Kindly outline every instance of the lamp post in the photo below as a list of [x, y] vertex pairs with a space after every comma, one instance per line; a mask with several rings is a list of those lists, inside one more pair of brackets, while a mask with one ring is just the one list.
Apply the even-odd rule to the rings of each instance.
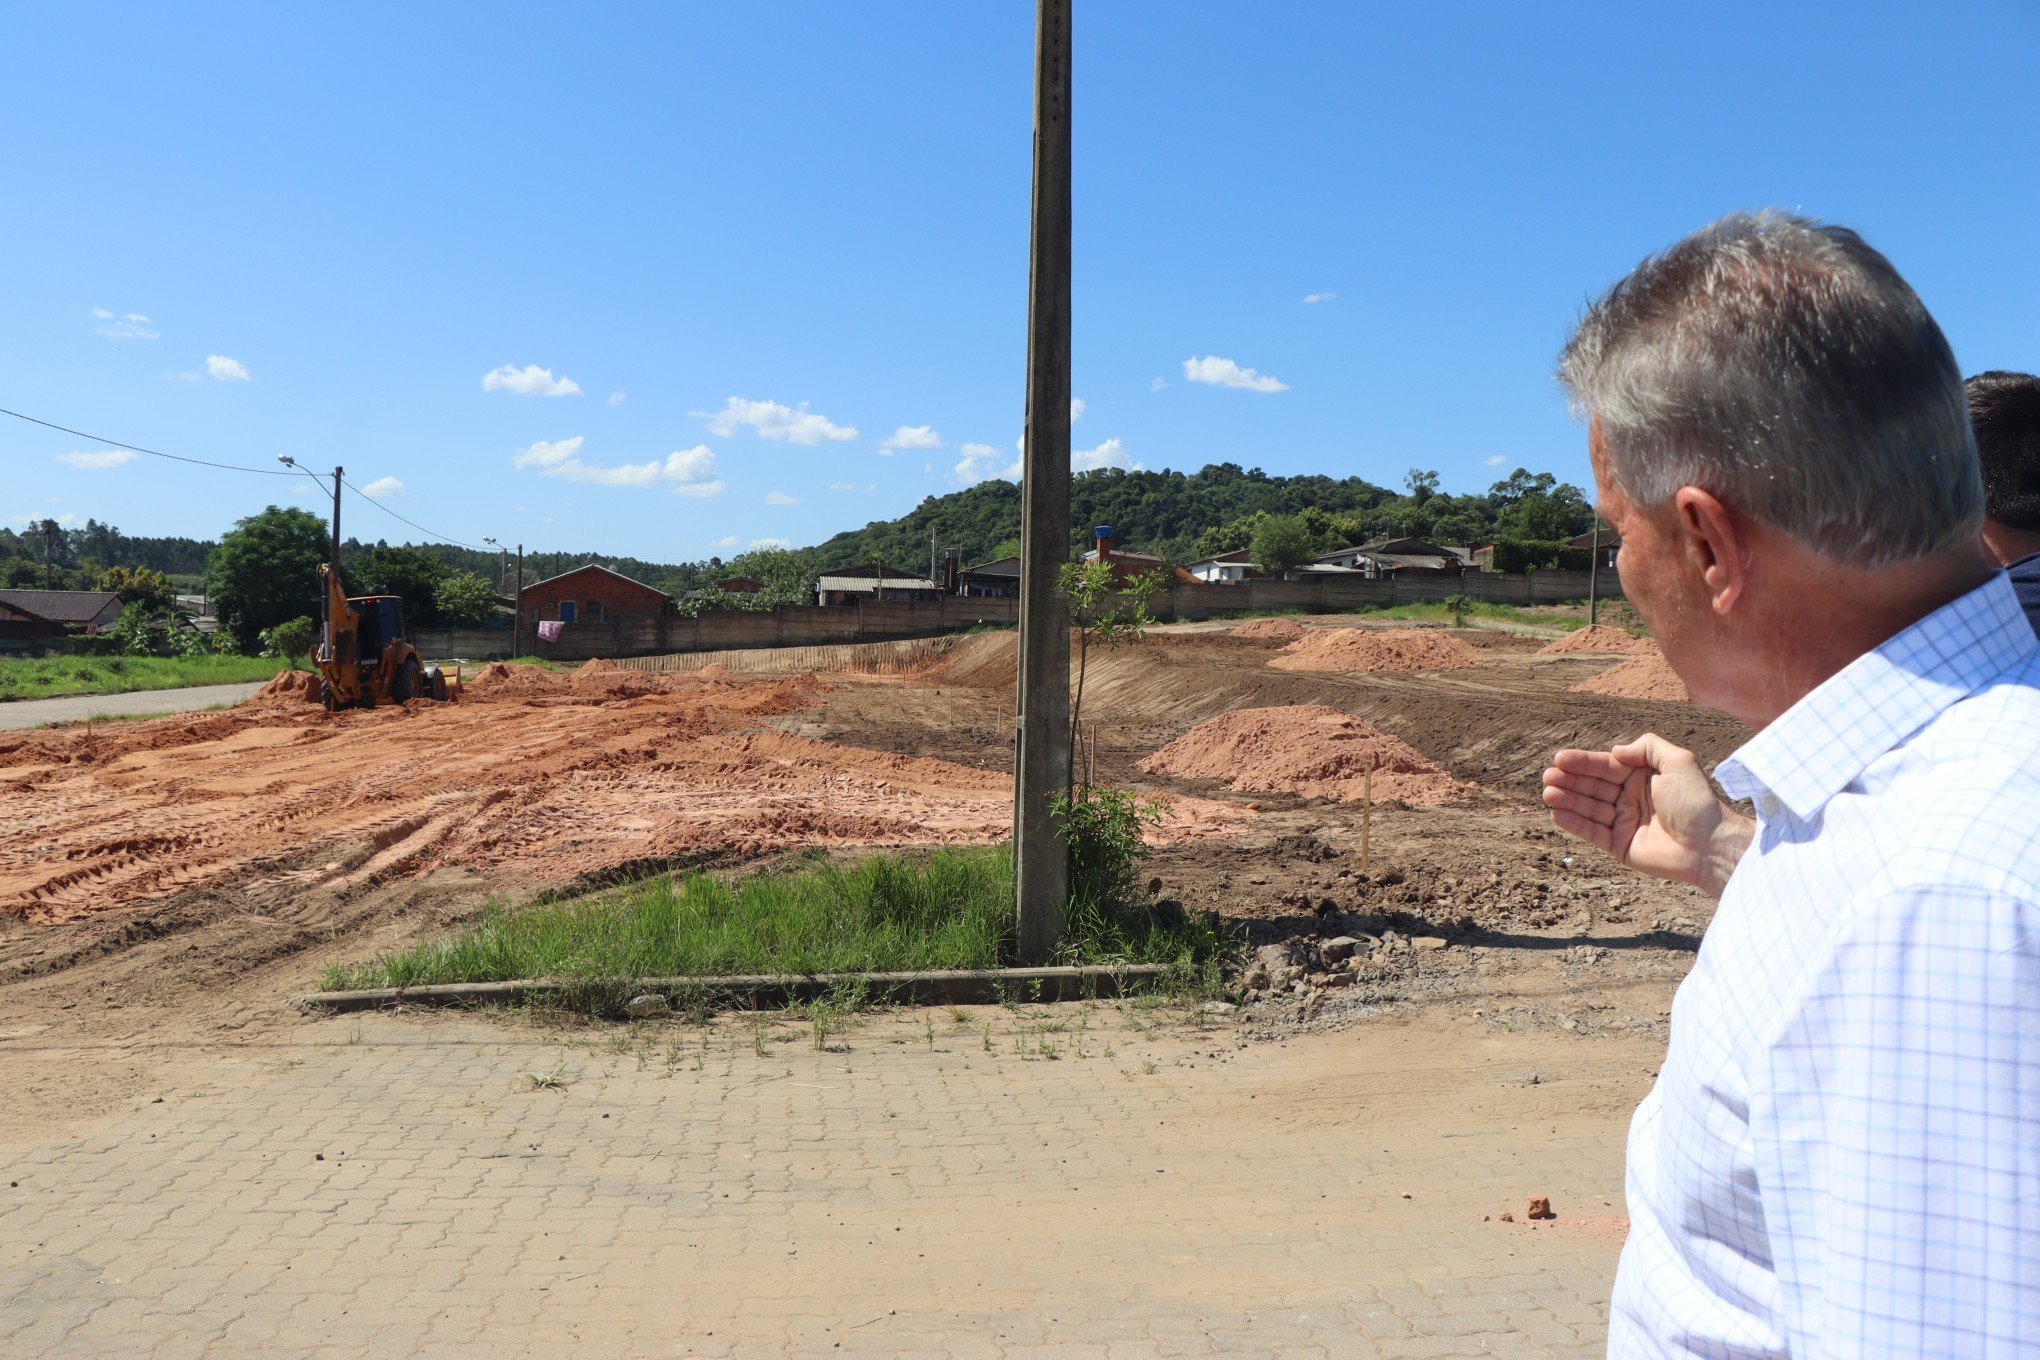
[[[336, 581], [340, 579], [340, 533], [342, 476], [344, 469], [337, 465], [331, 473], [333, 483], [329, 562], [332, 575]], [[332, 633], [329, 606], [330, 590], [320, 591], [320, 604], [322, 631], [321, 650], [326, 659], [332, 660]], [[278, 461], [288, 467], [315, 475], [300, 467], [291, 455], [279, 454]]]
[[[330, 563], [336, 574], [339, 570], [341, 499], [342, 475], [345, 469], [337, 465], [331, 473], [333, 484], [332, 494], [333, 506], [331, 520], [330, 551]], [[314, 474], [300, 467], [291, 455], [279, 454], [278, 461], [287, 466], [300, 471], [305, 471], [308, 476], [320, 476], [325, 474]]]

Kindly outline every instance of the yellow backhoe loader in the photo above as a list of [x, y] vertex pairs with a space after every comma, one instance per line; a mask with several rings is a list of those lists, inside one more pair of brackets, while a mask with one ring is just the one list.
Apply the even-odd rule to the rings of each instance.
[[322, 680], [324, 705], [329, 712], [345, 708], [366, 708], [423, 698], [445, 702], [460, 695], [460, 677], [457, 665], [451, 678], [437, 665], [427, 666], [407, 639], [402, 598], [395, 596], [347, 597], [337, 568], [323, 563], [318, 568], [325, 595], [323, 634], [315, 658]]

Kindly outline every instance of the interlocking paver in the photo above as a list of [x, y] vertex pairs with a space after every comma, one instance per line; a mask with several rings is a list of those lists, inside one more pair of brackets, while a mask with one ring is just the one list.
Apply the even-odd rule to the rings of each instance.
[[[989, 1007], [964, 1028], [938, 1012], [932, 1047], [921, 1015], [875, 1018], [828, 1051], [777, 1041], [757, 1055], [751, 1022], [659, 1031], [635, 1048], [465, 1017], [382, 1017], [304, 1027], [287, 1051], [223, 1048], [208, 1084], [71, 1137], [0, 1148], [15, 1187], [0, 1202], [0, 1354], [236, 1356], [287, 1354], [841, 1356], [1574, 1356], [1597, 1347], [1620, 1233], [1620, 1148], [1628, 1107], [1657, 1057], [1641, 1039], [1576, 1047], [1577, 1082], [1597, 1091], [1592, 1118], [1547, 1051], [1541, 1087], [1503, 1084], [1532, 1038], [1405, 1021], [1238, 1048], [1223, 1030], [1131, 1030], [1103, 1006], [1091, 1013], [1083, 1056], [1019, 1057], [1015, 1014]], [[1481, 1220], [1531, 1193], [1553, 1193], [1563, 1218], [1540, 1228]], [[560, 1069], [564, 1090], [529, 1079]]]

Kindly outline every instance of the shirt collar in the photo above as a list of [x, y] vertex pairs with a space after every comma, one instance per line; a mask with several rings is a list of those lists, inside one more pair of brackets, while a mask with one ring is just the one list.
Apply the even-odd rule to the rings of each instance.
[[1731, 797], [1751, 799], [1767, 791], [1800, 820], [1808, 820], [1879, 758], [1963, 698], [1986, 685], [2040, 647], [2006, 576], [2001, 571], [1981, 586], [1944, 605], [1854, 661], [1797, 702], [1719, 765], [1715, 776]]

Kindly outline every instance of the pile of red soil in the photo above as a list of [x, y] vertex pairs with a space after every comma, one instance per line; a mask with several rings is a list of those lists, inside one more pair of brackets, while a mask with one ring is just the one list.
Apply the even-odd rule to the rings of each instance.
[[253, 696], [248, 702], [265, 705], [286, 705], [305, 702], [320, 703], [323, 697], [323, 685], [318, 673], [287, 670], [279, 673]]
[[1377, 801], [1393, 799], [1427, 807], [1469, 796], [1475, 789], [1451, 777], [1408, 745], [1333, 707], [1312, 705], [1236, 710], [1207, 721], [1140, 763], [1146, 773], [1221, 780], [1237, 791], [1282, 792], [1354, 802], [1362, 797], [1367, 771], [1373, 769], [1372, 794]]
[[1687, 702], [1691, 698], [1684, 683], [1653, 645], [1649, 651], [1632, 657], [1590, 679], [1572, 687], [1574, 692], [1598, 694], [1624, 698]]
[[1242, 638], [1268, 638], [1292, 641], [1302, 638], [1308, 630], [1293, 619], [1284, 617], [1269, 617], [1255, 619], [1239, 624], [1231, 630], [1230, 636]]
[[1405, 672], [1469, 667], [1479, 665], [1479, 655], [1469, 644], [1440, 630], [1373, 630], [1361, 628], [1307, 629], [1304, 636], [1268, 662], [1271, 667], [1288, 670], [1351, 672]]
[[1618, 654], [1641, 655], [1655, 651], [1655, 645], [1647, 640], [1634, 637], [1624, 630], [1604, 625], [1592, 625], [1576, 631], [1539, 649], [1540, 654]]

